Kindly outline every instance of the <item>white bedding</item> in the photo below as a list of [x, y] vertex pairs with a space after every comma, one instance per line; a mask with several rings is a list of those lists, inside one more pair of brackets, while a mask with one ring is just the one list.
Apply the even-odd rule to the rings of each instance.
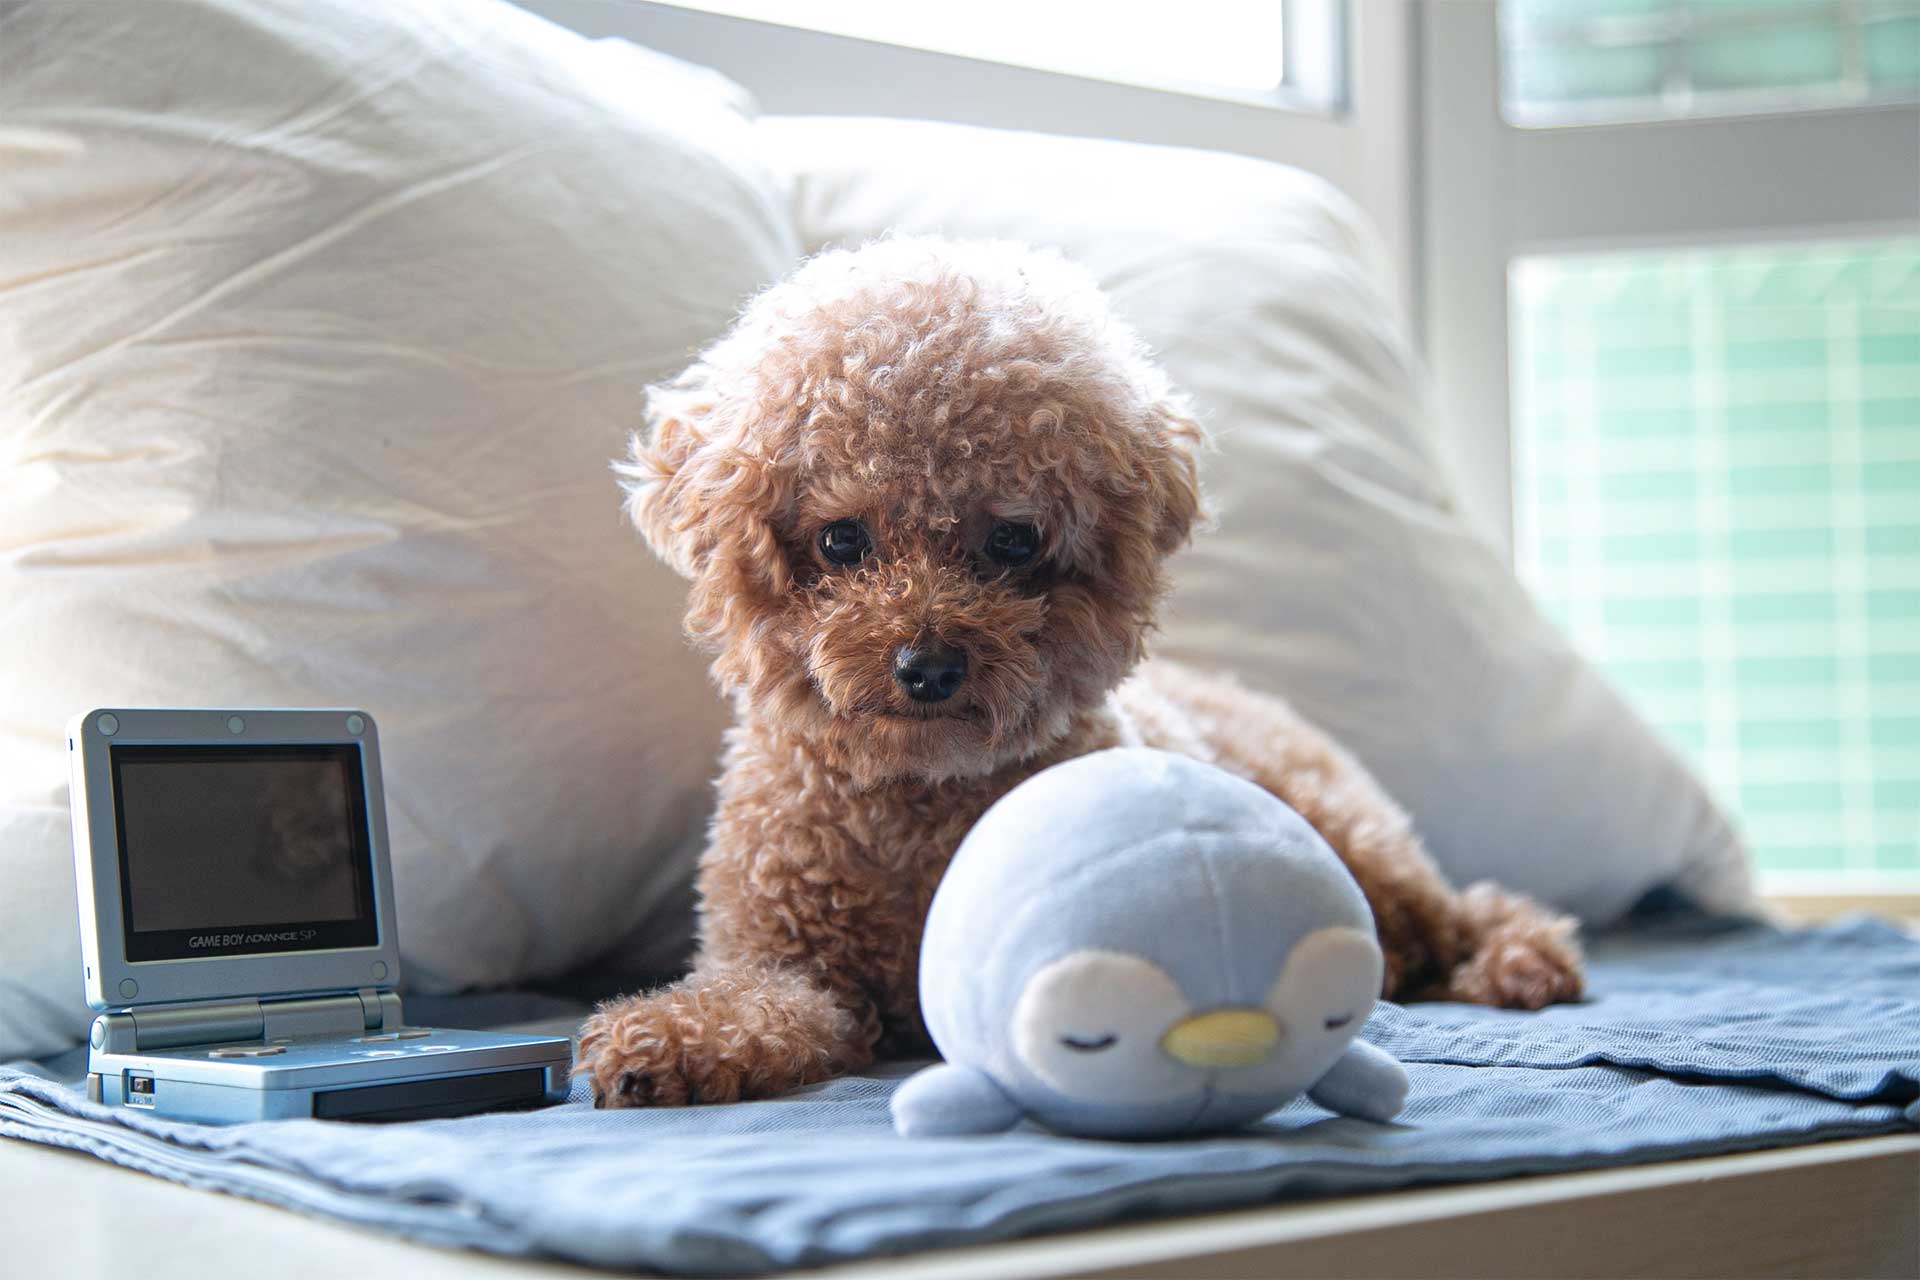
[[[560, 973], [649, 932], [663, 904], [677, 904], [700, 839], [723, 711], [678, 633], [680, 586], [624, 526], [608, 464], [638, 421], [639, 394], [725, 325], [741, 297], [789, 269], [797, 247], [730, 83], [622, 44], [594, 44], [502, 3], [326, 5], [299, 0], [143, 0], [139, 5], [50, 1], [0, 9], [0, 704], [0, 1059], [47, 1052], [84, 1034], [61, 726], [76, 711], [99, 705], [365, 705], [381, 723], [406, 981], [429, 990], [519, 982]], [[658, 926], [665, 942], [685, 935], [680, 910]]]

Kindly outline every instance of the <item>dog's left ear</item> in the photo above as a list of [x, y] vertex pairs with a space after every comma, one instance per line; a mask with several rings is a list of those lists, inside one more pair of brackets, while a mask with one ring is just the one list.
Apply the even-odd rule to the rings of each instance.
[[1198, 455], [1205, 443], [1205, 435], [1187, 404], [1176, 394], [1164, 393], [1155, 398], [1150, 413], [1155, 462], [1150, 466], [1150, 491], [1158, 517], [1154, 534], [1155, 549], [1164, 557], [1186, 545], [1206, 511], [1198, 475]]

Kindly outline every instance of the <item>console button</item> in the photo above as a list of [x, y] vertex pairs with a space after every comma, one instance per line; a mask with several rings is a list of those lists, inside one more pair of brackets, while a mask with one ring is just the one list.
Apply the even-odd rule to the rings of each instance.
[[222, 1058], [262, 1057], [283, 1054], [287, 1051], [284, 1045], [264, 1045], [260, 1046], [237, 1046], [217, 1048], [209, 1051], [209, 1057]]
[[357, 1038], [358, 1043], [371, 1043], [397, 1040], [397, 1033], [389, 1032], [368, 1035]]
[[425, 1038], [432, 1034], [431, 1030], [414, 1028], [401, 1030], [395, 1033], [397, 1038], [403, 1040]]

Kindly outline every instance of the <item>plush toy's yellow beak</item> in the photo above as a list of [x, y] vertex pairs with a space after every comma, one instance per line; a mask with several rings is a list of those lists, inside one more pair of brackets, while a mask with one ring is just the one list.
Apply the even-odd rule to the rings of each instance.
[[1169, 1029], [1160, 1041], [1161, 1048], [1177, 1060], [1196, 1067], [1244, 1067], [1260, 1062], [1270, 1054], [1280, 1039], [1281, 1029], [1276, 1019], [1264, 1009], [1245, 1007], [1220, 1009], [1186, 1018]]

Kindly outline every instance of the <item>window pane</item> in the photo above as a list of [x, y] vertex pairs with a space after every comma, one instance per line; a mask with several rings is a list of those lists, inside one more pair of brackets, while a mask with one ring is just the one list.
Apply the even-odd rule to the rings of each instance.
[[1738, 813], [1763, 872], [1845, 877], [1920, 874], [1920, 239], [1521, 259], [1513, 270], [1516, 528], [1520, 569], [1546, 608]]
[[1920, 0], [1500, 0], [1505, 112], [1517, 124], [1534, 125], [1829, 107], [1920, 97]]
[[977, 0], [957, 6], [874, 0], [667, 0], [685, 7], [959, 55], [1110, 79], [1270, 92], [1282, 84], [1282, 0], [1188, 0], [1175, 6], [1158, 0]]
[[1872, 85], [1911, 89], [1920, 84], [1920, 16], [1882, 21], [1866, 29], [1864, 53], [1867, 78]]

